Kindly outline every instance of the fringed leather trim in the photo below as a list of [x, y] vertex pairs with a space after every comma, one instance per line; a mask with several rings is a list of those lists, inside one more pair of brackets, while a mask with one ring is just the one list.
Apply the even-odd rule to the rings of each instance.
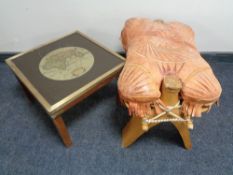
[[[124, 100], [124, 99], [120, 97], [121, 103], [127, 107], [128, 108], [128, 112], [130, 116], [135, 116], [143, 118], [146, 116], [157, 115], [164, 111], [158, 106], [160, 105], [165, 106], [161, 100], [159, 99], [154, 101], [148, 102], [135, 102], [128, 100]], [[202, 112], [209, 112], [213, 104], [218, 104], [219, 102], [219, 100], [217, 100], [217, 101], [209, 103], [194, 102], [188, 101], [184, 101], [182, 102], [181, 111], [184, 116], [196, 117], [200, 117], [202, 116]]]

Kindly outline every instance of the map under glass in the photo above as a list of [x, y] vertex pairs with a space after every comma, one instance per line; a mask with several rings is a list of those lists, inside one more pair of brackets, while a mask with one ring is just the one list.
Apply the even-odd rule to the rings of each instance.
[[41, 60], [39, 67], [41, 74], [47, 78], [54, 80], [61, 80], [59, 81], [69, 80], [80, 77], [86, 73], [90, 70], [94, 63], [94, 57], [92, 53], [86, 49], [79, 47], [64, 47], [52, 51], [45, 55]]

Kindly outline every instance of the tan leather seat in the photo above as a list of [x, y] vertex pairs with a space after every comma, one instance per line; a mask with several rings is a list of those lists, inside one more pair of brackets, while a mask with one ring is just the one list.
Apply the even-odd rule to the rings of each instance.
[[130, 115], [135, 115], [141, 117], [151, 114], [157, 114], [161, 112], [157, 105], [162, 103], [159, 98], [161, 94], [160, 89], [162, 80], [165, 75], [175, 75], [181, 79], [182, 83], [182, 88], [180, 97], [183, 102], [182, 105], [182, 110], [185, 115], [194, 116], [201, 116], [202, 110], [205, 107], [210, 108], [214, 103], [218, 101], [222, 90], [220, 85], [208, 63], [203, 59], [197, 50], [194, 41], [194, 33], [190, 27], [184, 24], [177, 22], [170, 22], [166, 23], [162, 21], [155, 21], [147, 19], [133, 18], [127, 21], [122, 31], [122, 40], [123, 46], [127, 53], [126, 63], [120, 75], [118, 82], [118, 87], [120, 99], [127, 105]]

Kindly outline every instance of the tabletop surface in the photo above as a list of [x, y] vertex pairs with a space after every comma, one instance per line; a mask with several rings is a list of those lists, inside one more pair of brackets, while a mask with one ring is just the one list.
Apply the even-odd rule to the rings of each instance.
[[19, 70], [14, 72], [20, 79], [20, 74], [27, 78], [27, 82], [23, 82], [30, 90], [30, 86], [27, 84], [31, 84], [47, 103], [52, 106], [78, 90], [81, 89], [85, 90], [85, 86], [94, 81], [95, 81], [95, 85], [111, 73], [121, 69], [124, 63], [124, 59], [120, 56], [104, 48], [95, 42], [78, 32], [76, 32], [50, 43], [10, 59], [11, 63]]

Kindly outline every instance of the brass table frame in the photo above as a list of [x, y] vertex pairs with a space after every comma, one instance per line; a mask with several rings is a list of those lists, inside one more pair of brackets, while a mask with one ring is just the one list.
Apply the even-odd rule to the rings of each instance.
[[[11, 69], [12, 69], [23, 88], [25, 92], [31, 101], [34, 97], [43, 107], [47, 112], [56, 128], [62, 140], [66, 147], [70, 147], [72, 144], [72, 140], [70, 136], [66, 126], [61, 115], [66, 111], [99, 89], [110, 82], [113, 78], [119, 74], [124, 65], [124, 58], [117, 54], [111, 51], [95, 41], [94, 41], [87, 36], [80, 32], [76, 31], [77, 33], [86, 38], [90, 41], [99, 46], [103, 49], [109, 52], [115, 56], [122, 60], [122, 62], [87, 84], [69, 95], [64, 98], [56, 103], [52, 105], [47, 101], [33, 85], [16, 65], [12, 60], [13, 60], [24, 54], [46, 45], [46, 43], [38, 47], [26, 52], [19, 54], [7, 59], [6, 62]], [[49, 43], [59, 40], [58, 39], [50, 42]]]

